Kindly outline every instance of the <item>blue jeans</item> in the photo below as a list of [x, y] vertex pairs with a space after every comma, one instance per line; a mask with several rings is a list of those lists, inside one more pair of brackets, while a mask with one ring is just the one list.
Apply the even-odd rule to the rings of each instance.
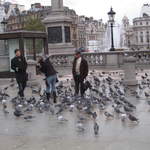
[[46, 83], [46, 91], [47, 93], [51, 93], [56, 92], [56, 85], [55, 87], [56, 83], [57, 75], [53, 75], [46, 78], [47, 85]]

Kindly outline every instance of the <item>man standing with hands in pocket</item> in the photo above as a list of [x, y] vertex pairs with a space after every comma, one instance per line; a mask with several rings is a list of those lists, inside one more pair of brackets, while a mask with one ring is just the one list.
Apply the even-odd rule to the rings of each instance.
[[88, 65], [87, 61], [83, 58], [80, 50], [76, 50], [75, 53], [75, 57], [73, 63], [72, 71], [73, 77], [75, 84], [75, 94], [76, 96], [79, 94], [79, 90], [82, 97], [84, 96], [84, 81], [88, 74]]

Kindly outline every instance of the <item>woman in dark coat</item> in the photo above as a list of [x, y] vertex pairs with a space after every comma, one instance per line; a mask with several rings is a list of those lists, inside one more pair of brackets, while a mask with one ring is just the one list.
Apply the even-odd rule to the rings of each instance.
[[75, 95], [78, 95], [79, 94], [79, 90], [80, 88], [80, 93], [82, 97], [84, 94], [84, 81], [88, 74], [88, 64], [86, 60], [81, 56], [81, 52], [79, 51], [77, 51], [75, 55], [75, 57], [73, 63], [72, 72], [75, 83]]
[[45, 61], [43, 58], [44, 57], [40, 57], [39, 61], [38, 62], [38, 68], [41, 72], [45, 74], [46, 80], [46, 90], [47, 100], [49, 101], [51, 95], [53, 96], [54, 102], [55, 104], [56, 102], [56, 88], [55, 84], [56, 86], [57, 76], [57, 72], [54, 68], [52, 64], [49, 59], [48, 57]]

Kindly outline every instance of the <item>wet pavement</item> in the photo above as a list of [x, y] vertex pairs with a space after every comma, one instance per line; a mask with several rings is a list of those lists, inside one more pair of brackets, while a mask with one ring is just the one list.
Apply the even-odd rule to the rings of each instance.
[[[118, 116], [111, 120], [106, 120], [106, 119], [102, 112], [97, 110], [98, 115], [98, 123], [100, 127], [100, 132], [98, 136], [95, 136], [93, 130], [93, 123], [91, 120], [87, 120], [84, 132], [77, 132], [76, 125], [76, 112], [68, 112], [64, 113], [65, 118], [69, 120], [63, 123], [59, 123], [55, 116], [51, 116], [50, 112], [40, 113], [33, 112], [34, 118], [30, 121], [26, 121], [21, 118], [16, 118], [13, 114], [13, 110], [11, 105], [9, 105], [9, 115], [4, 115], [2, 111], [2, 106], [0, 106], [0, 150], [86, 150], [146, 150], [150, 150], [150, 106], [147, 105], [147, 99], [144, 97], [140, 99], [137, 99], [129, 95], [128, 100], [136, 105], [137, 109], [135, 115], [139, 118], [140, 122], [139, 124], [134, 124], [129, 121], [123, 123]], [[10, 88], [8, 93], [12, 96], [16, 96], [17, 88]], [[26, 89], [26, 94], [31, 93], [30, 89]]]

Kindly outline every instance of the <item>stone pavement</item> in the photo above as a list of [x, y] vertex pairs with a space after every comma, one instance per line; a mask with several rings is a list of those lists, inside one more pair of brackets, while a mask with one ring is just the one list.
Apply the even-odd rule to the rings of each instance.
[[[133, 124], [129, 122], [123, 124], [117, 116], [112, 120], [106, 120], [104, 116], [101, 112], [97, 112], [101, 115], [98, 118], [98, 122], [100, 126], [100, 132], [98, 136], [95, 136], [93, 132], [93, 125], [91, 121], [86, 122], [86, 128], [85, 132], [81, 133], [77, 132], [75, 127], [76, 117], [75, 113], [70, 113], [66, 112], [64, 115], [69, 121], [63, 124], [58, 123], [56, 117], [51, 115], [49, 112], [41, 114], [34, 112], [35, 118], [31, 121], [25, 121], [21, 118], [17, 118], [13, 115], [13, 111], [10, 104], [8, 110], [11, 112], [7, 115], [4, 115], [2, 111], [2, 107], [0, 104], [0, 150], [86, 150], [101, 150], [99, 149], [106, 150], [150, 150], [150, 108], [147, 104], [147, 99], [143, 98], [138, 100], [131, 96], [127, 99], [137, 106], [136, 116], [139, 118], [140, 122], [138, 125]], [[10, 88], [9, 92], [11, 96], [16, 96], [17, 88]], [[29, 88], [26, 90], [26, 94], [32, 93]], [[7, 81], [5, 85], [3, 82], [3, 86], [7, 86]], [[40, 83], [42, 81], [42, 77], [41, 79]]]

